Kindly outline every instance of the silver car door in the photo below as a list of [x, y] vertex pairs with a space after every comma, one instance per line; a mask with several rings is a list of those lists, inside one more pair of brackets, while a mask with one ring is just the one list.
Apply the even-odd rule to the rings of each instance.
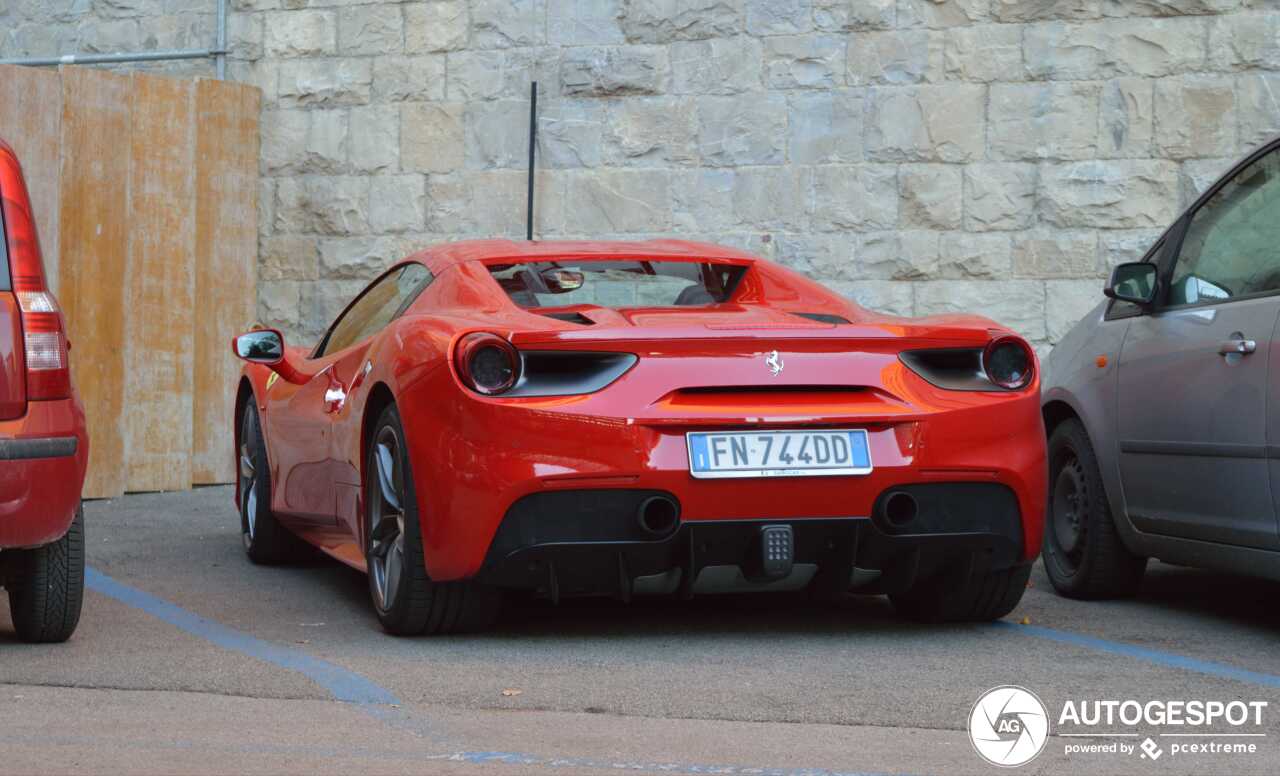
[[1267, 414], [1271, 343], [1280, 310], [1280, 154], [1272, 151], [1218, 184], [1216, 190], [1186, 217], [1179, 245], [1162, 271], [1162, 290], [1152, 313], [1133, 319], [1120, 355], [1117, 424], [1120, 465], [1126, 510], [1135, 527], [1152, 533], [1253, 547], [1280, 548], [1268, 453], [1269, 440]]

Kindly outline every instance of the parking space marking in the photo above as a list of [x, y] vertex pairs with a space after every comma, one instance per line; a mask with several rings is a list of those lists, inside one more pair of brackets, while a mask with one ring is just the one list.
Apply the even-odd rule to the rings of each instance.
[[1025, 635], [1094, 650], [1133, 658], [1161, 665], [1237, 681], [1274, 688], [1280, 688], [1280, 676], [1256, 672], [1223, 664], [1091, 636], [1032, 625], [1020, 625], [1003, 621], [992, 624], [997, 628], [1012, 630]]
[[[413, 732], [424, 733], [392, 693], [356, 673], [298, 650], [265, 641], [204, 618], [163, 599], [120, 582], [92, 568], [86, 568], [86, 585], [89, 589], [140, 610], [188, 633], [220, 646], [305, 675], [330, 692], [336, 700], [360, 705], [376, 719], [402, 728], [419, 727]], [[662, 772], [694, 776], [701, 774], [768, 776], [870, 776], [862, 772], [849, 772], [807, 768], [777, 768], [750, 766], [696, 764], [672, 762], [635, 762], [576, 757], [543, 756], [529, 753], [493, 751], [456, 751], [427, 756], [423, 759], [478, 764], [505, 764], [540, 767]]]
[[686, 776], [697, 776], [703, 774], [715, 774], [719, 776], [877, 776], [867, 772], [836, 771], [825, 769], [797, 768], [775, 768], [748, 766], [705, 765], [685, 764], [666, 762], [631, 762], [590, 758], [564, 757], [547, 757], [518, 753], [473, 751], [439, 755], [425, 758], [431, 760], [485, 764], [495, 763], [556, 768], [585, 768], [597, 770], [608, 770], [645, 771]]
[[[401, 727], [417, 726], [420, 735], [429, 725], [413, 725], [407, 712], [393, 693], [350, 670], [295, 649], [268, 642], [207, 619], [163, 599], [120, 582], [92, 568], [86, 568], [86, 585], [89, 589], [137, 609], [218, 646], [303, 674], [328, 691], [335, 700], [361, 705], [377, 719]], [[528, 753], [493, 751], [459, 751], [428, 755], [426, 759], [481, 764], [507, 764], [529, 766], [587, 768], [605, 770], [653, 771], [683, 774], [749, 774], [777, 776], [809, 775], [834, 776], [845, 773], [831, 770], [598, 760], [590, 758], [542, 756]], [[992, 627], [1019, 632], [1023, 635], [1145, 661], [1159, 665], [1267, 687], [1280, 688], [1280, 676], [1256, 672], [1214, 662], [1042, 626], [997, 622]]]
[[224, 648], [238, 652], [304, 675], [328, 691], [338, 701], [363, 704], [398, 704], [399, 700], [389, 691], [353, 672], [298, 650], [265, 641], [201, 617], [172, 603], [122, 583], [92, 568], [86, 568], [86, 585], [89, 589], [117, 600], [192, 634]]

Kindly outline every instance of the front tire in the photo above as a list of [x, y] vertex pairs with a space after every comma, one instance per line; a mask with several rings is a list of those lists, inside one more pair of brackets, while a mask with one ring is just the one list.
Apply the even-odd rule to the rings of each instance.
[[79, 507], [66, 535], [53, 543], [32, 549], [7, 551], [9, 600], [13, 625], [19, 638], [29, 643], [47, 643], [64, 642], [74, 633], [80, 617], [83, 599], [85, 570], [85, 543], [83, 509]]
[[366, 482], [365, 503], [368, 526], [366, 557], [371, 598], [380, 623], [387, 632], [398, 635], [438, 634], [482, 630], [492, 625], [497, 618], [500, 602], [499, 591], [469, 581], [437, 582], [431, 580], [425, 566], [417, 495], [409, 462], [403, 427], [396, 406], [390, 405], [383, 410], [374, 428], [365, 461]]
[[255, 564], [272, 565], [286, 562], [300, 557], [303, 551], [302, 542], [280, 523], [271, 510], [271, 479], [266, 449], [257, 408], [250, 397], [241, 419], [239, 475], [240, 513], [243, 545], [249, 559]]
[[1031, 568], [1030, 564], [1021, 564], [1010, 568], [973, 575], [958, 585], [946, 574], [918, 584], [904, 593], [890, 595], [891, 602], [898, 612], [912, 619], [930, 623], [998, 620], [1009, 614], [1019, 603], [1026, 588]]
[[1148, 559], [1130, 552], [1120, 539], [1102, 482], [1099, 465], [1086, 431], [1077, 419], [1069, 419], [1058, 425], [1050, 436], [1048, 447], [1050, 489], [1047, 508], [1047, 517], [1042, 548], [1046, 572], [1056, 591], [1067, 598], [1098, 599], [1132, 596], [1139, 589]]

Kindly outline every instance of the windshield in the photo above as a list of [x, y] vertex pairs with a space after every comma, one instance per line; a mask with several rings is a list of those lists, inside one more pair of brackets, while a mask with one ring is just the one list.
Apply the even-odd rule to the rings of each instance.
[[705, 306], [727, 301], [747, 270], [747, 266], [719, 263], [638, 260], [630, 261], [585, 261], [565, 260], [490, 265], [488, 270], [515, 303], [526, 308], [586, 305], [614, 308], [657, 306]]

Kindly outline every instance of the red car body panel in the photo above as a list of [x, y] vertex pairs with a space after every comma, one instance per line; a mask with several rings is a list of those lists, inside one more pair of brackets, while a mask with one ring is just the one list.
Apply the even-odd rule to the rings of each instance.
[[[29, 390], [31, 378], [25, 360], [24, 317], [13, 290], [48, 292], [30, 203], [19, 163], [13, 149], [0, 139], [0, 235], [5, 241], [0, 261], [7, 255], [9, 264], [0, 278], [12, 280], [13, 291], [0, 284], [0, 403], [0, 495], [0, 550], [45, 545], [64, 536], [75, 516], [87, 467], [89, 449], [84, 412], [74, 388], [53, 391], [59, 398], [43, 398]], [[41, 319], [61, 331], [60, 313], [39, 312], [27, 320]]]
[[[269, 367], [247, 364], [243, 374], [262, 415], [272, 479], [272, 508], [294, 531], [351, 566], [365, 568], [362, 488], [367, 404], [376, 391], [390, 393], [401, 412], [419, 504], [426, 566], [434, 580], [464, 579], [477, 575], [508, 508], [524, 495], [568, 489], [640, 488], [666, 491], [679, 498], [682, 522], [754, 519], [866, 518], [878, 496], [892, 485], [939, 482], [998, 483], [1014, 491], [1021, 516], [1023, 562], [1039, 553], [1046, 486], [1045, 447], [1037, 377], [1017, 392], [955, 391], [935, 387], [898, 360], [904, 349], [980, 347], [1011, 331], [982, 317], [957, 315], [907, 319], [870, 313], [799, 274], [732, 248], [671, 240], [636, 243], [492, 241], [438, 246], [409, 258], [427, 266], [436, 277], [404, 314], [370, 339], [321, 360], [292, 347], [287, 360], [310, 379], [300, 385], [274, 378]], [[586, 327], [521, 308], [495, 283], [486, 265], [542, 259], [637, 259], [743, 264], [751, 267], [729, 301], [701, 308], [589, 308], [596, 325]], [[691, 430], [854, 427], [868, 429], [874, 469], [868, 476], [740, 479], [693, 479], [684, 434]], [[607, 387], [584, 395], [517, 398], [486, 397], [462, 387], [450, 355], [458, 338], [475, 331], [495, 332], [522, 349], [616, 351], [637, 355], [636, 365]], [[777, 349], [786, 370], [771, 378], [762, 358]], [[836, 315], [849, 321], [839, 325], [800, 318], [795, 313]]]
[[83, 408], [77, 397], [73, 399], [29, 402], [26, 416], [15, 420], [0, 421], [0, 444], [15, 442], [41, 443], [47, 440], [75, 438], [74, 453], [70, 455], [44, 456], [25, 459], [8, 459], [0, 461], [0, 549], [23, 548], [47, 544], [63, 537], [74, 518], [87, 468], [89, 447]]

